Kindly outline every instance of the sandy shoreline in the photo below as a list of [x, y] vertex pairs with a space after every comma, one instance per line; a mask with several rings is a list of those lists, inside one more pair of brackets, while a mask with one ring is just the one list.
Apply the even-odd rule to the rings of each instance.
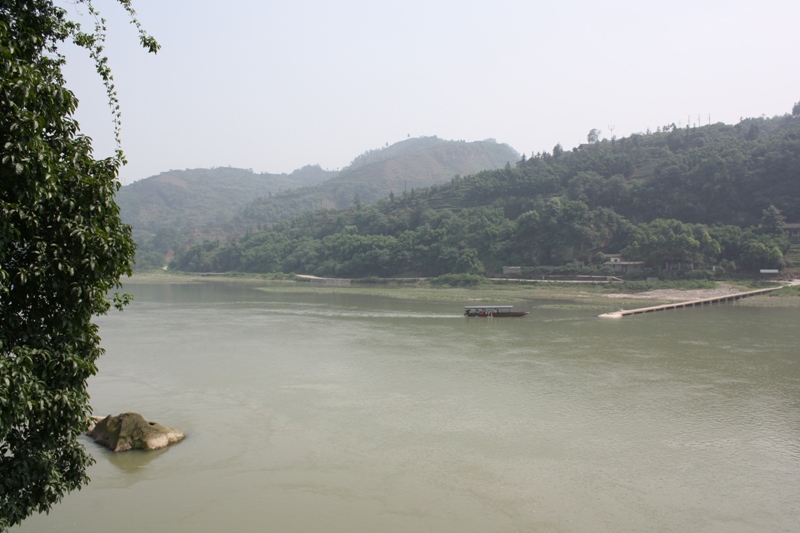
[[[688, 301], [723, 296], [753, 290], [748, 287], [735, 287], [730, 283], [721, 283], [714, 289], [659, 289], [642, 292], [628, 293], [611, 292], [620, 288], [603, 284], [531, 283], [486, 284], [475, 287], [435, 287], [427, 285], [409, 285], [354, 284], [348, 287], [314, 285], [287, 280], [278, 280], [260, 275], [219, 275], [185, 274], [153, 272], [138, 274], [123, 280], [123, 284], [201, 284], [206, 283], [245, 284], [261, 291], [284, 293], [306, 293], [311, 292], [323, 294], [345, 293], [379, 297], [426, 301], [447, 301], [465, 303], [505, 303], [525, 306], [533, 303], [539, 307], [575, 308], [612, 311], [620, 307], [629, 308], [680, 301]], [[736, 305], [793, 307], [800, 306], [800, 298], [776, 298], [764, 295], [739, 301]], [[795, 280], [794, 284], [800, 284], [800, 280]]]
[[618, 293], [604, 295], [608, 298], [641, 299], [652, 300], [685, 301], [719, 297], [744, 292], [746, 291], [726, 286], [714, 289], [661, 289], [632, 294], [628, 293]]

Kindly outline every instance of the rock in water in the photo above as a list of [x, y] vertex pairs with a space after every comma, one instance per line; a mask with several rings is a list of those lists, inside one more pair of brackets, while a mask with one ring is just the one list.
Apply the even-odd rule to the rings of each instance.
[[178, 430], [153, 422], [148, 422], [138, 413], [129, 412], [115, 416], [109, 415], [102, 419], [98, 417], [91, 417], [95, 422], [94, 426], [89, 428], [88, 435], [98, 443], [103, 445], [115, 452], [126, 451], [134, 449], [155, 450], [168, 446], [185, 438], [185, 434]]

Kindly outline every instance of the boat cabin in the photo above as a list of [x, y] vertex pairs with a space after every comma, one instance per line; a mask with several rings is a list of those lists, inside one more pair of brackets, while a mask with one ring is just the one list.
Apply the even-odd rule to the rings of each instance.
[[513, 306], [509, 305], [485, 305], [483, 306], [465, 306], [464, 316], [471, 317], [493, 317], [497, 318], [506, 317], [519, 317], [529, 314], [525, 311], [513, 311]]

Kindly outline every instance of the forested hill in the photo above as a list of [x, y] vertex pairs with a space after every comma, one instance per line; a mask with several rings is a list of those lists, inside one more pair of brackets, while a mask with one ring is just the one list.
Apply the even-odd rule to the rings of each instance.
[[584, 202], [591, 208], [606, 207], [636, 223], [664, 217], [693, 223], [746, 225], [758, 222], [764, 208], [775, 205], [791, 220], [800, 220], [800, 114], [771, 118], [746, 119], [733, 126], [717, 124], [696, 128], [678, 128], [673, 124], [656, 133], [635, 135], [617, 140], [604, 140], [565, 152], [558, 146], [550, 153], [542, 153], [521, 162], [509, 173], [483, 174], [439, 193], [448, 204], [490, 203], [504, 206], [510, 214], [527, 210], [531, 200], [538, 197], [559, 196]]
[[498, 169], [509, 163], [518, 160], [519, 154], [508, 145], [489, 140], [471, 142], [442, 140], [434, 136], [408, 139], [379, 150], [371, 150], [359, 156], [335, 178], [315, 186], [301, 188], [259, 198], [242, 210], [238, 222], [244, 227], [256, 227], [282, 220], [306, 211], [327, 208], [341, 208], [351, 205], [355, 200], [368, 205], [392, 193], [396, 194], [431, 185], [448, 182], [455, 175], [471, 174], [487, 169]]
[[781, 229], [784, 220], [800, 222], [800, 106], [795, 106], [792, 115], [744, 120], [734, 126], [719, 124], [686, 129], [670, 125], [656, 132], [590, 143], [565, 151], [560, 147], [520, 159], [515, 165], [451, 179], [448, 183], [391, 195], [372, 206], [358, 204], [346, 209], [309, 212], [237, 241], [210, 241], [179, 253], [171, 267], [194, 271], [289, 272], [346, 277], [416, 275], [436, 276], [448, 273], [499, 273], [501, 265], [585, 267], [602, 263], [603, 253], [622, 253], [631, 261], [644, 261], [653, 272], [675, 263], [716, 272], [757, 272], [757, 268], [781, 268], [789, 245]]
[[427, 209], [450, 209], [492, 205], [502, 208], [506, 216], [513, 218], [531, 209], [544, 199], [557, 197], [584, 202], [590, 209], [609, 208], [633, 222], [646, 222], [660, 217], [695, 223], [748, 225], [758, 222], [765, 208], [774, 205], [791, 221], [800, 220], [800, 114], [771, 118], [746, 119], [734, 126], [717, 124], [696, 128], [678, 128], [673, 125], [666, 126], [663, 131], [584, 144], [566, 152], [559, 144], [553, 150], [523, 157], [514, 167], [454, 179], [450, 183], [420, 192]]
[[120, 189], [115, 200], [120, 206], [123, 221], [133, 227], [135, 231], [155, 233], [164, 228], [201, 227], [208, 224], [218, 224], [225, 221], [254, 198], [288, 189], [318, 184], [337, 176], [337, 172], [324, 170], [317, 165], [304, 167], [289, 174], [254, 173], [250, 170], [227, 167], [208, 169], [173, 170], [135, 182]]

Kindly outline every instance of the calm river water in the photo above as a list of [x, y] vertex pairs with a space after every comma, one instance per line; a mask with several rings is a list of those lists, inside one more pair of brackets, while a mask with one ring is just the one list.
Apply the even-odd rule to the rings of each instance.
[[457, 304], [413, 302], [356, 296], [264, 293], [240, 284], [134, 285], [135, 301], [126, 311], [99, 319], [106, 353], [89, 387], [96, 415], [138, 410], [147, 418], [186, 431], [187, 440], [162, 452], [112, 454], [88, 440], [84, 442], [98, 462], [90, 469], [91, 485], [66, 497], [49, 515], [34, 516], [15, 532], [82, 532], [100, 527], [118, 533], [149, 531], [194, 532], [351, 532], [799, 531], [800, 522], [800, 309], [762, 309], [724, 305], [613, 320], [599, 319], [594, 312], [525, 306], [532, 314], [520, 319], [466, 319]]

